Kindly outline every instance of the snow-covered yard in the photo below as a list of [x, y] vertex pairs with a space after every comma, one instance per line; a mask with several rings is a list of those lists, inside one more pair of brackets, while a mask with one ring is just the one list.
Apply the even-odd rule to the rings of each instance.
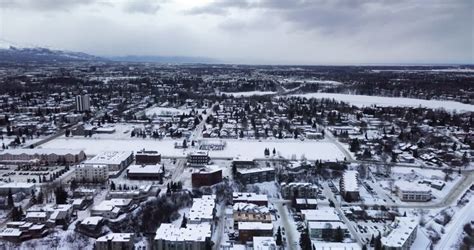
[[276, 94], [276, 92], [272, 91], [248, 91], [246, 92], [221, 92], [221, 94], [224, 94], [228, 96], [241, 97], [258, 96], [269, 95]]

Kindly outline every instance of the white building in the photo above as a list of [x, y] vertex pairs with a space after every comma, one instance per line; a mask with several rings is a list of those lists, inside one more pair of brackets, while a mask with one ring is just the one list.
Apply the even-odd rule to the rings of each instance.
[[76, 167], [75, 174], [75, 179], [80, 182], [90, 182], [94, 183], [103, 182], [107, 180], [109, 176], [108, 173], [108, 167], [105, 165], [99, 165], [81, 164]]
[[177, 249], [198, 250], [203, 250], [207, 249], [206, 245], [209, 244], [211, 236], [211, 227], [210, 223], [189, 224], [184, 228], [180, 228], [176, 227], [172, 224], [162, 223], [158, 229], [157, 228], [155, 239], [154, 238], [155, 249], [160, 250], [173, 250]]
[[110, 233], [110, 234], [100, 237], [96, 240], [96, 249], [99, 250], [115, 250], [130, 249], [134, 249], [134, 235], [131, 233]]
[[115, 218], [122, 212], [126, 211], [129, 207], [131, 204], [132, 200], [130, 199], [121, 199], [113, 198], [115, 199], [105, 200], [103, 201], [99, 204], [92, 207], [91, 212], [91, 216], [101, 216], [107, 218]]
[[425, 184], [422, 184], [400, 180], [400, 181], [395, 182], [395, 186], [397, 191], [397, 194], [402, 201], [421, 202], [427, 201], [431, 200], [431, 188]]
[[417, 231], [418, 221], [413, 218], [407, 217], [395, 217], [394, 221], [389, 227], [389, 233], [382, 237], [381, 241], [384, 249], [393, 250], [409, 250], [416, 238]]
[[253, 249], [256, 250], [274, 250], [279, 249], [276, 244], [275, 238], [273, 237], [260, 237], [257, 236], [253, 237]]
[[75, 99], [76, 99], [76, 110], [80, 112], [86, 111], [90, 111], [90, 96], [87, 94], [83, 95], [77, 95]]
[[349, 170], [351, 171], [345, 171], [340, 181], [340, 190], [341, 194], [346, 201], [355, 201], [359, 200], [360, 196], [359, 193], [359, 187], [358, 172], [353, 170]]
[[108, 171], [119, 171], [125, 168], [130, 165], [133, 160], [133, 152], [131, 151], [104, 151], [95, 156], [91, 159], [84, 162], [84, 164], [93, 165], [105, 165], [108, 167]]
[[42, 162], [49, 163], [77, 163], [87, 158], [84, 151], [80, 150], [62, 149], [44, 149], [40, 148], [26, 149], [19, 148], [17, 149], [10, 149], [0, 152], [0, 162], [13, 163], [38, 163]]
[[215, 212], [215, 195], [205, 195], [200, 198], [194, 198], [193, 200], [193, 204], [189, 212], [188, 217], [189, 224], [198, 224], [204, 222], [212, 222], [214, 218]]

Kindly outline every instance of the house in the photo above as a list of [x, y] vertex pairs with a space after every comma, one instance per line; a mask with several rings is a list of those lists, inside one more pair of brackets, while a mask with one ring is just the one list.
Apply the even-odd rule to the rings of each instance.
[[105, 200], [100, 203], [101, 204], [96, 205], [91, 208], [91, 216], [101, 216], [103, 217], [112, 219], [117, 217], [120, 213], [125, 212], [130, 207], [132, 200], [130, 199], [123, 199], [113, 198], [115, 199]]
[[189, 224], [184, 228], [177, 227], [172, 224], [162, 223], [156, 232], [156, 235], [154, 239], [154, 249], [161, 250], [190, 249], [188, 250], [203, 250], [210, 249], [211, 243], [211, 236], [212, 232], [210, 223], [206, 223], [193, 224]]
[[102, 233], [102, 227], [104, 224], [104, 218], [100, 216], [90, 216], [92, 217], [88, 217], [83, 220], [77, 225], [76, 226], [76, 231], [77, 231], [90, 237], [94, 237], [95, 238], [99, 237]]
[[115, 250], [130, 249], [134, 249], [134, 234], [130, 233], [111, 233], [104, 236], [100, 237], [96, 240], [96, 249], [99, 250]]
[[273, 237], [261, 237], [255, 236], [257, 237], [253, 237], [253, 249], [256, 250], [274, 250], [278, 249], [278, 246], [276, 244], [275, 238]]

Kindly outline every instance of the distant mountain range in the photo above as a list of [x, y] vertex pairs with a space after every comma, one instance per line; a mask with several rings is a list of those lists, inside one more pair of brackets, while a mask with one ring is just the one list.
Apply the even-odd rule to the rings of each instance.
[[114, 61], [129, 62], [138, 62], [161, 63], [182, 64], [187, 63], [201, 63], [206, 64], [219, 63], [219, 61], [215, 59], [202, 57], [196, 57], [174, 56], [148, 56], [128, 55], [130, 56], [109, 57], [107, 58]]
[[1, 39], [0, 40], [0, 63], [23, 63], [30, 62], [43, 63], [60, 62], [91, 61], [89, 62], [98, 61], [134, 62], [139, 63], [139, 62], [150, 63], [169, 63], [173, 64], [196, 63], [202, 63], [206, 64], [219, 62], [215, 59], [200, 57], [164, 56], [141, 56], [133, 55], [125, 56], [103, 57], [96, 56], [81, 52], [75, 52], [57, 49], [54, 49], [37, 46], [19, 46]]

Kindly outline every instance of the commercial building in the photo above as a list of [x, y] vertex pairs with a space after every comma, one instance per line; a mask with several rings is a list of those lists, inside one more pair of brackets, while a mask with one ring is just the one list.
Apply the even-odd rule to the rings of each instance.
[[115, 218], [121, 213], [127, 211], [131, 204], [132, 200], [130, 199], [125, 199], [113, 198], [115, 199], [105, 200], [100, 203], [101, 204], [96, 205], [91, 208], [91, 216], [102, 216], [102, 217], [111, 219]]
[[129, 179], [150, 180], [162, 180], [164, 172], [164, 166], [162, 165], [130, 165], [127, 169], [127, 176]]
[[117, 250], [130, 249], [134, 249], [134, 234], [130, 233], [110, 233], [97, 239], [95, 244], [97, 250]]
[[211, 186], [221, 182], [222, 180], [222, 170], [219, 166], [215, 165], [209, 165], [203, 168], [202, 168], [197, 171], [193, 172], [191, 176], [192, 182], [192, 186], [196, 188], [198, 187], [207, 186]]
[[241, 169], [237, 169], [237, 177], [241, 183], [245, 185], [255, 183], [266, 182], [275, 180], [275, 169], [271, 167], [266, 167], [262, 168], [257, 168]]
[[389, 230], [387, 234], [381, 238], [383, 249], [390, 250], [409, 250], [416, 238], [418, 222], [416, 219], [408, 217], [395, 217], [394, 222], [389, 226]]
[[109, 177], [108, 170], [108, 166], [104, 165], [103, 165], [81, 164], [76, 167], [75, 174], [75, 179], [80, 182], [93, 183], [99, 183], [104, 182], [109, 179], [107, 178]]
[[398, 196], [402, 201], [415, 202], [423, 202], [431, 200], [431, 188], [425, 184], [422, 184], [411, 182], [401, 180], [396, 182], [395, 183], [396, 191]]
[[350, 170], [352, 171], [345, 171], [341, 179], [340, 180], [340, 190], [342, 197], [348, 202], [360, 200], [359, 187], [358, 172], [356, 171]]
[[317, 198], [318, 193], [318, 189], [317, 185], [310, 183], [305, 183], [293, 182], [291, 183], [282, 183], [281, 186], [281, 191], [282, 197], [286, 199], [301, 198]]
[[76, 110], [80, 112], [89, 111], [90, 111], [90, 96], [87, 94], [83, 95], [77, 95], [75, 99], [76, 101]]
[[91, 159], [84, 162], [84, 164], [93, 165], [105, 165], [109, 168], [108, 169], [109, 172], [114, 171], [119, 171], [125, 168], [131, 164], [133, 160], [133, 152], [131, 151], [104, 151], [95, 156]]
[[233, 203], [251, 203], [260, 206], [268, 206], [268, 199], [267, 195], [252, 193], [246, 193], [234, 192], [233, 195]]
[[214, 216], [216, 212], [215, 203], [215, 199], [216, 199], [215, 195], [204, 195], [200, 198], [194, 198], [193, 200], [193, 204], [189, 212], [188, 217], [188, 223], [191, 224], [197, 224], [203, 222], [212, 222], [214, 218]]
[[152, 165], [159, 164], [161, 161], [161, 154], [157, 151], [150, 151], [142, 150], [137, 152], [136, 153], [135, 158], [137, 166], [138, 165]]
[[14, 194], [21, 192], [28, 195], [32, 193], [30, 192], [35, 188], [35, 184], [31, 183], [17, 182], [9, 182], [11, 183], [6, 183], [0, 186], [0, 195], [7, 195], [9, 191], [11, 191], [13, 195]]
[[234, 227], [237, 228], [239, 222], [253, 222], [272, 223], [272, 219], [271, 214], [267, 206], [259, 206], [254, 204], [246, 203], [235, 203], [233, 206], [233, 213]]
[[84, 151], [80, 150], [58, 149], [44, 149], [40, 148], [26, 149], [17, 148], [19, 149], [10, 149], [0, 152], [0, 162], [4, 163], [33, 164], [47, 164], [51, 163], [68, 164], [72, 164], [77, 163], [86, 159]]
[[187, 161], [190, 166], [203, 166], [208, 164], [210, 159], [210, 158], [207, 151], [199, 151], [191, 153], [190, 153], [187, 158]]
[[211, 227], [210, 223], [190, 224], [187, 225], [186, 228], [180, 228], [176, 227], [172, 224], [162, 223], [156, 232], [156, 235], [154, 239], [154, 249], [161, 250], [174, 250], [178, 249], [197, 250], [203, 250], [210, 249], [211, 243], [210, 241], [211, 237]]
[[239, 237], [239, 241], [243, 243], [250, 241], [252, 241], [254, 236], [262, 237], [260, 236], [268, 237], [272, 237], [273, 235], [273, 224], [271, 223], [253, 222], [239, 222], [238, 225]]

